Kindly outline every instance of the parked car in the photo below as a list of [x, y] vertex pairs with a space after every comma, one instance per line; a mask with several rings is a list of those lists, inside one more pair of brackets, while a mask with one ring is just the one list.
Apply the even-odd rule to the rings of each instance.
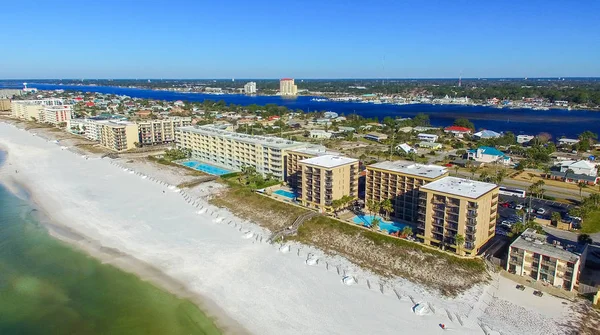
[[523, 291], [525, 290], [525, 286], [523, 285], [518, 284], [517, 286], [516, 284], [516, 289], [520, 289], [519, 290]]
[[544, 208], [540, 208], [537, 210], [537, 214], [542, 215], [546, 213], [546, 210]]
[[517, 204], [516, 206], [515, 204], [515, 209], [518, 210], [522, 210], [524, 208], [522, 204]]
[[542, 297], [543, 296], [543, 292], [542, 292], [538, 290], [537, 290], [533, 292], [534, 295], [540, 297]]
[[510, 206], [511, 205], [507, 202], [502, 202], [504, 203], [500, 203], [500, 206], [505, 208], [509, 208]]
[[528, 213], [535, 213], [535, 209], [533, 208], [525, 208], [525, 212]]

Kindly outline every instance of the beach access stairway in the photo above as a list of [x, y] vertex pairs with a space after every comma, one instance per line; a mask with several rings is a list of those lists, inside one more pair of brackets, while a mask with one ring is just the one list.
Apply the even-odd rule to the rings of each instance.
[[291, 226], [282, 229], [278, 231], [274, 232], [268, 240], [268, 242], [272, 242], [282, 237], [296, 234], [300, 226], [305, 222], [310, 219], [319, 215], [320, 214], [316, 212], [311, 211], [297, 217], [295, 221], [293, 222]]

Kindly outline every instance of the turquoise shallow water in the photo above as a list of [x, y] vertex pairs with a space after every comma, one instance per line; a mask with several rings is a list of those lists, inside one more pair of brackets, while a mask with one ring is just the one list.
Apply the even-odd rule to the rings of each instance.
[[111, 266], [102, 264], [96, 260], [52, 238], [38, 220], [39, 214], [28, 202], [15, 196], [0, 184], [0, 334], [220, 334], [214, 323], [191, 302], [174, 296], [134, 276]]

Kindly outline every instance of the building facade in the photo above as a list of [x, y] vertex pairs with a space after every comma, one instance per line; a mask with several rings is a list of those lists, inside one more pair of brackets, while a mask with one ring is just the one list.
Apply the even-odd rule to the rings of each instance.
[[192, 121], [190, 117], [173, 117], [168, 119], [156, 120], [151, 120], [138, 122], [139, 142], [142, 145], [153, 145], [167, 143], [175, 142], [175, 129], [178, 127], [184, 127], [191, 126]]
[[428, 183], [439, 179], [448, 175], [448, 171], [445, 167], [433, 165], [425, 165], [407, 161], [386, 161], [366, 166], [365, 195], [365, 201], [371, 200], [377, 202], [381, 202], [387, 199], [391, 201], [394, 210], [389, 214], [396, 219], [412, 223], [417, 222], [417, 215], [419, 192], [419, 188]]
[[96, 121], [99, 131], [99, 141], [102, 146], [111, 150], [118, 151], [122, 151], [132, 149], [136, 147], [135, 143], [138, 142], [138, 129], [137, 124], [125, 121]]
[[44, 122], [45, 114], [43, 109], [47, 106], [65, 106], [64, 100], [56, 98], [50, 98], [52, 99], [28, 100], [13, 100], [11, 103], [11, 116], [19, 119], [31, 121], [31, 120], [35, 120], [40, 122]]
[[289, 150], [287, 151], [286, 160], [286, 181], [289, 187], [296, 190], [301, 182], [301, 175], [302, 177], [301, 168], [299, 162], [305, 159], [327, 155], [332, 155], [339, 156], [339, 152], [332, 151], [323, 146], [317, 145], [309, 145], [307, 146]]
[[[495, 235], [495, 230], [498, 213], [498, 203], [499, 187], [493, 184], [451, 177], [444, 177], [421, 187], [420, 189], [417, 224], [417, 238], [423, 243], [461, 254], [475, 256], [483, 245]], [[464, 236], [464, 244], [457, 245], [456, 235]]]
[[244, 93], [249, 94], [256, 94], [257, 90], [256, 86], [256, 82], [249, 82], [244, 85]]
[[289, 78], [284, 78], [280, 80], [280, 95], [285, 96], [293, 96], [297, 95], [297, 85], [295, 85], [294, 80], [295, 79]]
[[585, 263], [584, 255], [586, 246], [582, 247], [576, 244], [564, 246], [555, 241], [550, 243], [545, 235], [537, 234], [534, 229], [529, 228], [524, 232], [510, 245], [506, 270], [517, 275], [529, 277], [537, 281], [541, 281], [568, 291], [573, 291], [576, 287], [581, 269]]
[[44, 106], [43, 111], [42, 111], [44, 115], [43, 120], [44, 122], [53, 124], [54, 125], [58, 125], [62, 123], [68, 123], [69, 120], [72, 119], [72, 105], [63, 105], [61, 106]]
[[263, 175], [271, 174], [279, 180], [285, 180], [286, 172], [285, 164], [287, 152], [292, 149], [306, 146], [306, 144], [275, 137], [268, 137], [248, 135], [217, 129], [211, 125], [195, 126], [176, 128], [176, 139], [177, 147], [189, 149], [193, 158], [232, 170], [239, 171], [242, 167], [247, 165], [255, 167], [257, 172]]
[[340, 199], [346, 195], [356, 199], [358, 192], [359, 160], [342, 156], [328, 155], [323, 155], [299, 161], [302, 182], [298, 186], [298, 199], [304, 206], [318, 209], [323, 212], [332, 210], [333, 201]]

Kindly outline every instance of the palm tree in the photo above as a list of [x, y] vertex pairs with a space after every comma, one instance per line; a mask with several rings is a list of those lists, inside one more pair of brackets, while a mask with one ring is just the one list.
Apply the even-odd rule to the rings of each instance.
[[389, 221], [390, 216], [390, 212], [393, 211], [393, 207], [390, 199], [386, 199], [380, 203], [381, 208], [386, 214], [386, 219], [388, 219]]
[[341, 206], [341, 199], [336, 199], [331, 202], [331, 207], [333, 208], [334, 214], [337, 217], [339, 207]]
[[455, 245], [459, 254], [461, 254], [461, 250], [465, 242], [465, 238], [463, 235], [459, 234], [457, 234], [454, 239], [455, 241]]
[[561, 223], [562, 218], [560, 213], [558, 212], [553, 212], [551, 215], [551, 222], [555, 223], [557, 226], [560, 221]]
[[550, 168], [548, 166], [544, 165], [542, 168], [542, 170], [544, 173], [544, 177], [547, 178], [548, 178], [548, 176], [550, 172]]
[[507, 174], [506, 170], [502, 168], [496, 172], [495, 180], [496, 184], [501, 184], [504, 179], [506, 178]]
[[473, 181], [474, 177], [474, 176], [478, 169], [476, 166], [471, 166], [469, 169], [469, 170], [471, 173], [471, 178]]
[[366, 207], [369, 212], [370, 213], [376, 218], [378, 213], [379, 213], [380, 208], [380, 204], [377, 202], [373, 200], [368, 200], [366, 204]]
[[375, 216], [372, 220], [371, 223], [371, 228], [374, 229], [378, 229], [380, 221], [380, 219]]
[[571, 169], [567, 169], [565, 172], [565, 173], [564, 177], [566, 182], [567, 179], [569, 174], [574, 174], [574, 171]]
[[405, 226], [402, 230], [402, 234], [406, 236], [412, 236], [413, 232], [411, 227], [409, 226]]
[[578, 182], [577, 187], [578, 185], [580, 196], [580, 197], [583, 201], [582, 190], [582, 189], [587, 187], [587, 184], [586, 183], [581, 181], [582, 182]]
[[458, 176], [459, 167], [460, 166], [456, 165], [454, 167], [455, 172], [455, 176]]

